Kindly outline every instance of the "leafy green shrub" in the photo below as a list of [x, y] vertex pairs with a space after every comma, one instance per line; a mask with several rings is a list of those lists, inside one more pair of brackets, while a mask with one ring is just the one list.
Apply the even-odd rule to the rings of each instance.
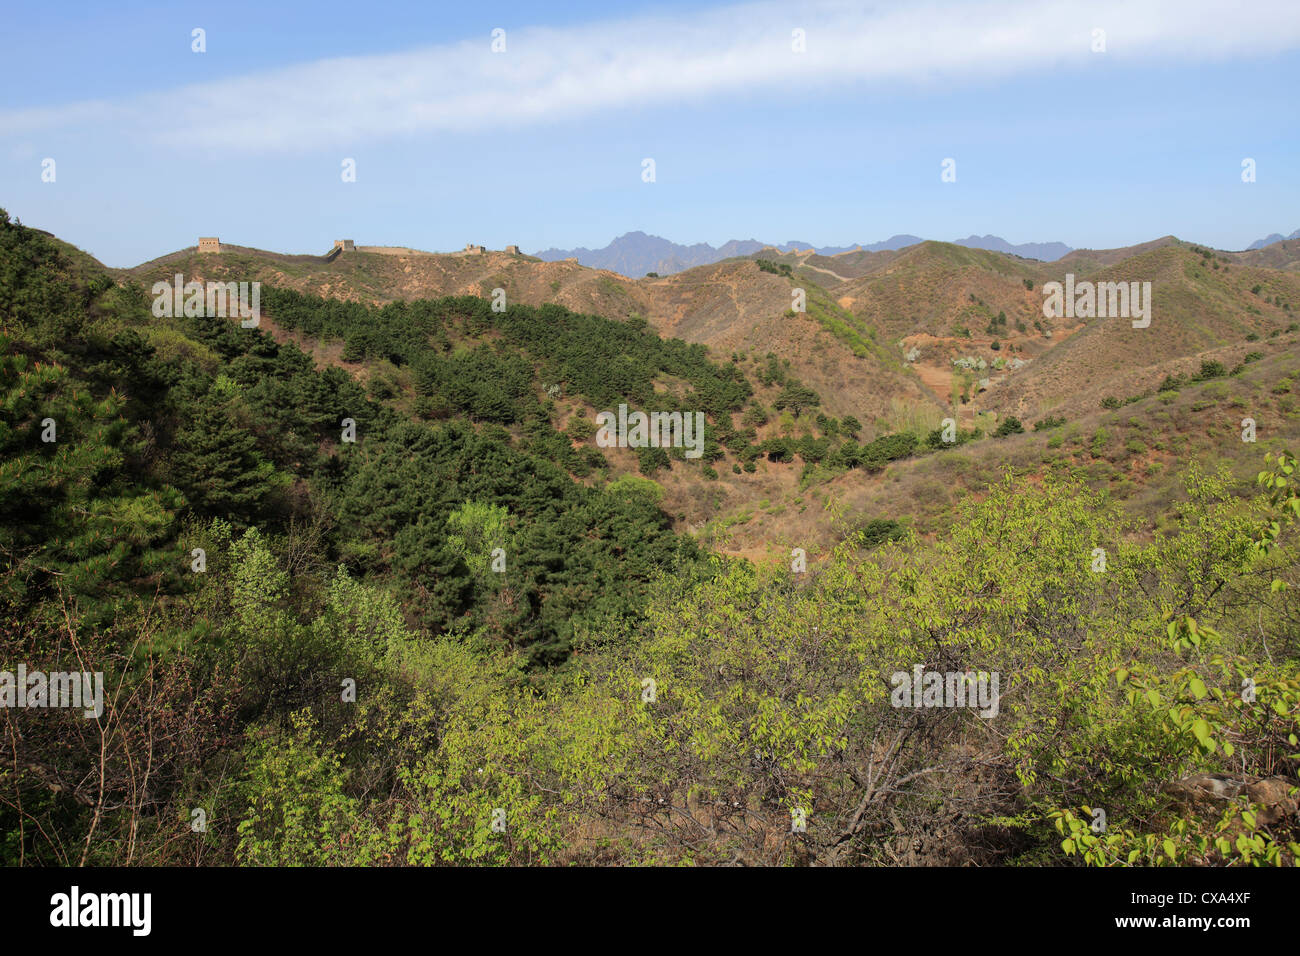
[[788, 277], [792, 276], [792, 268], [789, 264], [783, 263], [776, 263], [769, 260], [759, 259], [756, 262], [760, 270], [765, 272]]
[[1013, 416], [1008, 416], [1001, 421], [993, 432], [993, 437], [998, 438], [1002, 438], [1012, 434], [1023, 433], [1024, 429], [1020, 420]]
[[1226, 373], [1226, 368], [1221, 362], [1213, 360], [1206, 360], [1201, 363], [1199, 372], [1193, 378], [1194, 381], [1203, 381], [1224, 376]]
[[644, 475], [652, 475], [661, 469], [670, 469], [671, 465], [667, 452], [663, 448], [645, 447], [637, 450], [637, 459], [640, 472]]
[[769, 461], [787, 463], [793, 461], [793, 449], [789, 440], [783, 437], [774, 437], [767, 440], [760, 445], [761, 451], [767, 455]]
[[356, 801], [344, 792], [347, 776], [337, 755], [321, 742], [309, 709], [291, 713], [292, 737], [268, 737], [252, 742], [247, 751], [245, 775], [242, 785], [244, 803], [237, 827], [239, 838], [237, 853], [241, 863], [258, 866], [288, 866], [321, 865], [342, 862], [338, 844], [357, 811]]
[[790, 409], [797, 418], [804, 409], [820, 405], [820, 398], [814, 390], [794, 380], [788, 380], [785, 386], [773, 401], [773, 408], [781, 411]]
[[868, 521], [860, 527], [858, 532], [861, 537], [862, 548], [872, 548], [889, 541], [898, 540], [906, 536], [905, 529], [896, 520], [877, 518]]
[[910, 433], [898, 433], [881, 436], [862, 448], [862, 452], [865, 464], [870, 467], [878, 464], [882, 466], [886, 462], [906, 457], [912, 453], [918, 443], [916, 436]]
[[943, 442], [943, 431], [942, 427], [933, 430], [926, 435], [924, 445], [933, 450], [944, 450], [954, 448], [979, 437], [980, 433], [978, 429], [972, 430], [955, 429], [952, 442]]

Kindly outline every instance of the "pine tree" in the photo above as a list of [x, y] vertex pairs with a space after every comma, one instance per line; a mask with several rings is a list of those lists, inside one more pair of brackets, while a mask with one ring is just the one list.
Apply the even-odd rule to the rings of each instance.
[[227, 404], [213, 403], [209, 400], [197, 404], [195, 421], [180, 431], [172, 464], [172, 481], [185, 492], [193, 508], [202, 514], [225, 517], [241, 527], [249, 524], [266, 509], [269, 497], [282, 483], [273, 465], [258, 454], [254, 436], [236, 422]]

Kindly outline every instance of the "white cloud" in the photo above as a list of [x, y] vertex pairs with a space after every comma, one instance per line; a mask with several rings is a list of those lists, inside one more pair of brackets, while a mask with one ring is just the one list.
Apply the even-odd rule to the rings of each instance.
[[[1088, 63], [1092, 28], [1106, 30], [1108, 56], [1131, 64], [1145, 60], [1193, 62], [1274, 54], [1300, 46], [1300, 6], [1293, 0], [1260, 0], [1243, 9], [1215, 0], [1067, 0], [1049, 5], [1025, 0], [904, 2], [868, 9], [857, 3], [818, 3], [794, 10], [788, 2], [732, 5], [696, 14], [606, 21], [579, 27], [507, 29], [507, 53], [492, 54], [487, 30], [480, 39], [391, 54], [322, 60], [110, 102], [82, 102], [54, 108], [0, 112], [0, 135], [15, 136], [51, 129], [76, 130], [105, 121], [141, 139], [176, 148], [197, 147], [241, 152], [351, 145], [401, 134], [509, 128], [624, 107], [669, 106], [765, 89], [821, 89], [857, 82], [878, 84], [978, 80]], [[798, 26], [807, 32], [807, 53], [791, 52], [791, 31]]]

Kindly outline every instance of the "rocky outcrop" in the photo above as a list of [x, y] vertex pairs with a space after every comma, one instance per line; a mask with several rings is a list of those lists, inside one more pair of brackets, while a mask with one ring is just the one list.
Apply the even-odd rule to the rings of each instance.
[[1284, 777], [1276, 776], [1264, 778], [1236, 775], [1214, 774], [1197, 774], [1180, 780], [1167, 782], [1160, 790], [1185, 806], [1203, 811], [1221, 812], [1228, 802], [1241, 797], [1260, 808], [1256, 816], [1256, 821], [1262, 825], [1272, 825], [1297, 812], [1298, 802], [1294, 792], [1298, 784]]

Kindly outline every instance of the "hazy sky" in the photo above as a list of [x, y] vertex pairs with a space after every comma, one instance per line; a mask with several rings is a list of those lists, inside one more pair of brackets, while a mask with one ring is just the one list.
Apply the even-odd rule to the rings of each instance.
[[[430, 249], [599, 246], [634, 228], [684, 242], [755, 238], [843, 246], [907, 232], [941, 240], [994, 232], [1013, 242], [1060, 240], [1074, 246], [1115, 247], [1171, 234], [1228, 249], [1300, 228], [1300, 1], [1262, 0], [1245, 5], [1196, 0], [1098, 2], [680, 3], [256, 3], [228, 0], [218, 4], [10, 4], [3, 17], [7, 83], [0, 90], [0, 205], [31, 226], [49, 229], [113, 266], [133, 265], [215, 234], [228, 242], [288, 252], [324, 252], [335, 238]], [[1256, 160], [1256, 183], [1241, 182], [1245, 158]], [[206, 30], [206, 53], [192, 52], [194, 28]], [[942, 162], [955, 159], [956, 182], [941, 182]], [[341, 180], [346, 159], [355, 160], [356, 182]], [[45, 159], [54, 159], [55, 182], [42, 182]], [[492, 52], [495, 29], [504, 30], [505, 52]], [[1093, 52], [1094, 30], [1104, 30], [1105, 52]], [[642, 181], [646, 158], [655, 162], [655, 182]]]

